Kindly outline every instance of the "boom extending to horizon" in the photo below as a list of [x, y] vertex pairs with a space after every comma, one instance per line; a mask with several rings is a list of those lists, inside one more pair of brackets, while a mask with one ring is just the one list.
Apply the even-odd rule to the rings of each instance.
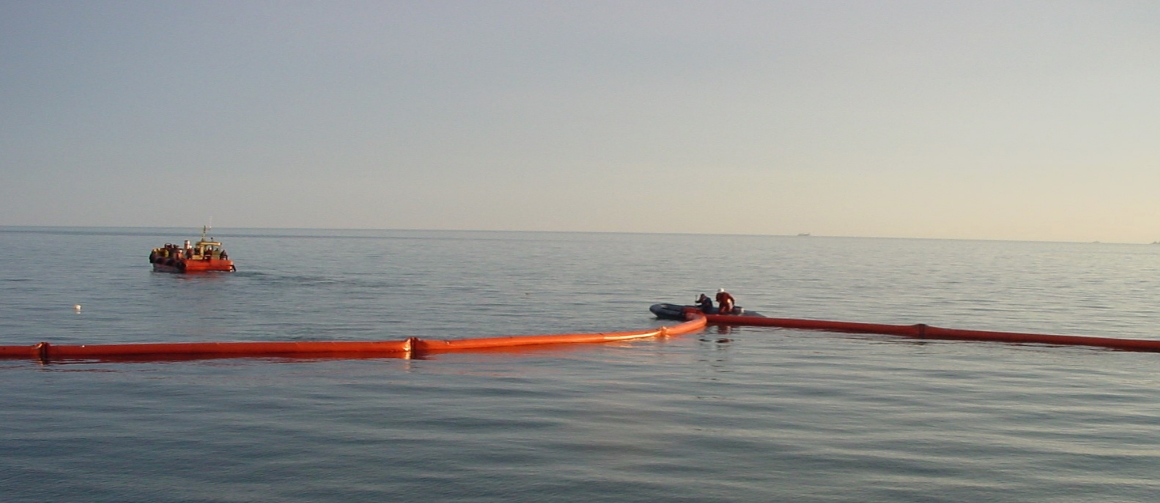
[[735, 315], [704, 314], [695, 308], [684, 308], [685, 322], [676, 325], [644, 330], [619, 332], [534, 335], [446, 340], [411, 338], [393, 341], [232, 342], [115, 344], [97, 345], [55, 345], [45, 342], [29, 346], [0, 346], [0, 359], [32, 359], [44, 362], [127, 361], [153, 361], [228, 358], [420, 358], [427, 354], [554, 346], [570, 344], [614, 342], [683, 335], [700, 331], [708, 325], [761, 326], [791, 329], [891, 335], [921, 339], [954, 340], [1099, 347], [1127, 351], [1160, 352], [1160, 340], [1124, 339], [938, 328], [924, 324], [896, 325]]

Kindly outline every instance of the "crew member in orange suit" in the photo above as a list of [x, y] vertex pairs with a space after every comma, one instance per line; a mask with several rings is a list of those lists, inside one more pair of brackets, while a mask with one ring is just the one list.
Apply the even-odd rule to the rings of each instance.
[[734, 309], [735, 300], [733, 296], [727, 292], [723, 288], [718, 290], [716, 295], [716, 299], [719, 305], [719, 314], [732, 314]]

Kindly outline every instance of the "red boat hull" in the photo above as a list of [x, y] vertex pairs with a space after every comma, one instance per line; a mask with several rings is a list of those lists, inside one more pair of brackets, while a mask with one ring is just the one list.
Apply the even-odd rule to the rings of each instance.
[[232, 260], [224, 259], [193, 259], [187, 260], [180, 259], [172, 261], [166, 260], [159, 260], [153, 263], [153, 270], [157, 272], [180, 273], [219, 272], [234, 272], [236, 269]]

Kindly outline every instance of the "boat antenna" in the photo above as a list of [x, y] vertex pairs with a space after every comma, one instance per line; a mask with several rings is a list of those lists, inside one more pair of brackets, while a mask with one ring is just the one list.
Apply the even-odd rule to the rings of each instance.
[[213, 218], [212, 214], [209, 218], [209, 222], [208, 225], [203, 225], [202, 241], [206, 241], [206, 235], [209, 229], [212, 229], [212, 224]]

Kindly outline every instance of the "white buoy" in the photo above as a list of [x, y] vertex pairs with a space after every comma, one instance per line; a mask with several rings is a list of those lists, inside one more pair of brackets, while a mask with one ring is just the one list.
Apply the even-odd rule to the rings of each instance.
[[80, 304], [76, 304], [75, 306], [74, 304], [74, 311], [78, 313], [81, 311], [82, 307]]

